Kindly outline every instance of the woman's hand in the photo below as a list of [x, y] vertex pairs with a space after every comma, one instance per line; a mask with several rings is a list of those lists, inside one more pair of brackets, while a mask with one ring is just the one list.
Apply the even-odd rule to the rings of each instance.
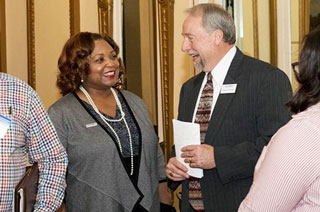
[[160, 206], [161, 212], [174, 212], [176, 211], [174, 207], [172, 206], [173, 204], [172, 194], [170, 189], [168, 188], [167, 183], [168, 182], [163, 182], [159, 184], [159, 190]]
[[171, 205], [173, 204], [172, 195], [170, 190], [167, 185], [167, 182], [163, 182], [159, 184], [159, 196], [160, 202], [164, 204]]
[[189, 176], [187, 172], [188, 170], [186, 166], [185, 166], [176, 159], [176, 157], [171, 157], [173, 158], [170, 158], [166, 167], [166, 174], [168, 178], [174, 181], [181, 181], [186, 179], [190, 177]]

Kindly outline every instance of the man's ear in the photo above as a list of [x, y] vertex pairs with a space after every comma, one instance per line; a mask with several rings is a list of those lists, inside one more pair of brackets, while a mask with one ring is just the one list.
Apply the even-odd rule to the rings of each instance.
[[216, 31], [215, 29], [212, 33], [212, 35], [214, 39], [216, 45], [219, 45], [222, 41], [223, 43], [223, 40], [224, 34], [222, 30], [218, 29]]

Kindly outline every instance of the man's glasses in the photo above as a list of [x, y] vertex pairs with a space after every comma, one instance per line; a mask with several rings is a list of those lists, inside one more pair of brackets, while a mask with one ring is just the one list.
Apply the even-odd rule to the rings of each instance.
[[292, 69], [296, 72], [299, 72], [299, 62], [295, 62], [290, 65], [292, 65]]

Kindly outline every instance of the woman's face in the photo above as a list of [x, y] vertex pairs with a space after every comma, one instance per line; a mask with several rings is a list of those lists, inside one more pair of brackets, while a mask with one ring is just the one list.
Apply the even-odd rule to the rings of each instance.
[[91, 55], [88, 56], [90, 70], [88, 75], [83, 84], [85, 87], [99, 90], [103, 90], [109, 88], [113, 86], [118, 82], [119, 74], [119, 61], [116, 53], [110, 45], [104, 40], [95, 40], [95, 47]]

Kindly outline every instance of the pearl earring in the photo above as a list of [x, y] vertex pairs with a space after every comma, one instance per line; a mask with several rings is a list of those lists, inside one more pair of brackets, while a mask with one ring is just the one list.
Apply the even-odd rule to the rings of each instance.
[[84, 81], [82, 77], [81, 79], [81, 83], [85, 82]]

